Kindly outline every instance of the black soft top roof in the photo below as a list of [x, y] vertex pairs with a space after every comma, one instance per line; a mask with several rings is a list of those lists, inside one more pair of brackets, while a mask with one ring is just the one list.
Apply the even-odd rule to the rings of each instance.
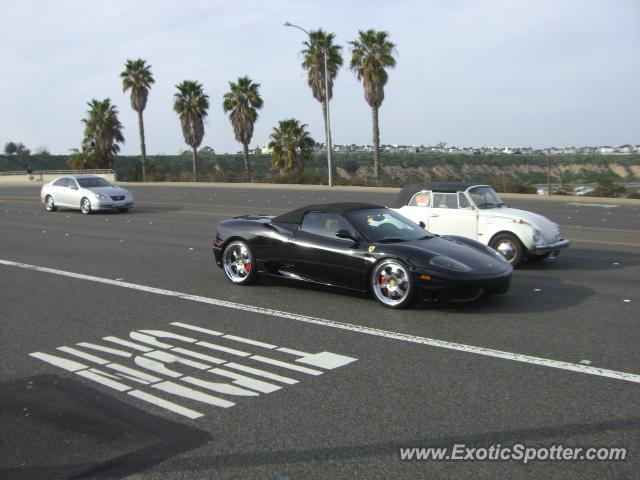
[[399, 208], [408, 204], [415, 193], [425, 190], [429, 190], [436, 192], [454, 193], [460, 191], [465, 191], [467, 188], [483, 184], [477, 183], [453, 182], [433, 182], [431, 183], [419, 183], [407, 185], [400, 190], [390, 205], [391, 208]]
[[309, 212], [320, 212], [333, 213], [343, 215], [350, 212], [364, 210], [386, 208], [383, 206], [372, 204], [356, 202], [342, 202], [340, 203], [316, 204], [303, 207], [278, 216], [272, 219], [272, 223], [283, 223], [300, 224], [305, 214]]

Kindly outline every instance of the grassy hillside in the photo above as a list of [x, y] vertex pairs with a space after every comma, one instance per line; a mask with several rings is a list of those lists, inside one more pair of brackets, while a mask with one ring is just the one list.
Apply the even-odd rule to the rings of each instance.
[[[511, 181], [527, 184], [547, 182], [547, 161], [551, 158], [551, 175], [553, 183], [582, 183], [609, 180], [615, 182], [640, 180], [640, 155], [557, 155], [553, 156], [505, 154], [489, 155], [435, 154], [382, 154], [385, 185], [401, 185], [413, 181], [441, 180], [500, 181]], [[314, 156], [305, 167], [305, 175], [292, 174], [281, 176], [271, 168], [271, 157], [267, 155], [253, 155], [251, 159], [256, 179], [262, 181], [321, 183], [326, 179], [326, 157], [320, 154]], [[211, 154], [201, 154], [198, 167], [200, 180], [205, 181], [244, 181], [242, 156], [230, 154], [217, 155]], [[360, 185], [372, 183], [372, 160], [369, 154], [347, 154], [334, 156], [334, 176], [336, 183]], [[191, 177], [191, 154], [179, 155], [152, 155], [148, 157], [149, 162], [148, 173], [150, 179], [157, 181], [189, 181]], [[68, 155], [34, 155], [23, 157], [0, 155], [0, 171], [23, 170], [30, 164], [34, 170], [48, 170], [67, 169]], [[138, 156], [119, 156], [116, 161], [117, 178], [123, 181], [137, 181], [142, 177]]]

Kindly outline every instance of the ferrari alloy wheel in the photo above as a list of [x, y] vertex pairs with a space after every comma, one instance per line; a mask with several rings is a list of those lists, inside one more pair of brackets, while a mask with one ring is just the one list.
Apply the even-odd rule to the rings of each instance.
[[82, 214], [83, 214], [87, 215], [91, 213], [91, 204], [89, 200], [85, 196], [81, 201], [81, 206], [80, 204]]
[[255, 258], [248, 245], [241, 241], [233, 241], [224, 250], [222, 259], [224, 271], [229, 280], [234, 283], [242, 285], [250, 283], [256, 277]]
[[499, 252], [514, 268], [521, 262], [524, 252], [524, 248], [518, 238], [514, 235], [510, 233], [500, 233], [493, 238], [490, 243], [490, 247]]
[[376, 299], [385, 306], [392, 308], [400, 308], [409, 304], [413, 300], [414, 286], [413, 279], [406, 266], [398, 260], [384, 260], [373, 269], [371, 277], [371, 285], [372, 291]]
[[51, 195], [47, 195], [45, 199], [45, 209], [50, 212], [56, 211], [57, 207], [55, 205], [53, 197]]

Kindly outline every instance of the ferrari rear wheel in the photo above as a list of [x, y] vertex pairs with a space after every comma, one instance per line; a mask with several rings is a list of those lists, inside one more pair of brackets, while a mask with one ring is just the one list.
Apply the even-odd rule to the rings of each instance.
[[248, 245], [245, 242], [237, 240], [228, 244], [224, 250], [222, 259], [224, 272], [229, 280], [236, 284], [245, 285], [251, 282], [256, 278], [255, 257]]
[[414, 281], [408, 269], [403, 263], [398, 260], [384, 260], [374, 267], [371, 277], [371, 287], [374, 297], [385, 306], [391, 308], [401, 308], [406, 306], [412, 302], [414, 294]]

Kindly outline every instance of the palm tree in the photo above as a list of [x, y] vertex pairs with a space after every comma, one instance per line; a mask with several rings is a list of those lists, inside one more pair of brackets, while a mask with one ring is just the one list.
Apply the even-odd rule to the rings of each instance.
[[253, 135], [255, 122], [258, 116], [257, 112], [263, 105], [263, 101], [259, 93], [260, 84], [255, 83], [247, 76], [237, 78], [237, 83], [229, 82], [229, 91], [224, 94], [223, 101], [223, 109], [225, 113], [229, 113], [229, 117], [233, 127], [236, 140], [243, 144], [243, 157], [245, 166], [245, 170], [248, 181], [252, 181], [248, 147], [251, 141]]
[[182, 131], [185, 142], [192, 147], [193, 157], [193, 181], [197, 181], [197, 148], [202, 142], [204, 135], [204, 119], [207, 115], [209, 107], [208, 95], [204, 94], [203, 90], [203, 86], [196, 81], [186, 80], [176, 86], [179, 92], [174, 95], [174, 109], [178, 114], [180, 119]]
[[143, 183], [146, 179], [146, 151], [143, 118], [143, 112], [146, 106], [149, 91], [151, 86], [154, 82], [150, 69], [151, 65], [146, 65], [143, 59], [127, 60], [125, 70], [119, 75], [122, 79], [123, 91], [131, 90], [130, 98], [132, 107], [138, 114], [139, 133], [141, 145], [142, 165], [142, 173]]
[[314, 98], [321, 103], [323, 112], [323, 119], [325, 128], [327, 147], [331, 144], [330, 139], [331, 134], [327, 127], [327, 115], [325, 99], [325, 83], [324, 52], [327, 51], [328, 89], [329, 94], [328, 97], [331, 101], [333, 90], [333, 85], [339, 69], [343, 63], [341, 52], [342, 47], [338, 45], [334, 45], [333, 41], [335, 34], [325, 32], [321, 29], [310, 31], [308, 41], [303, 42], [305, 47], [301, 52], [303, 56], [303, 61], [302, 65], [303, 69], [307, 71], [307, 78], [308, 84], [312, 91]]
[[272, 166], [280, 169], [280, 173], [291, 170], [297, 166], [299, 174], [303, 172], [304, 162], [310, 158], [312, 150], [315, 145], [315, 141], [311, 138], [307, 129], [307, 124], [301, 124], [297, 119], [288, 119], [279, 122], [278, 127], [274, 127], [273, 131], [270, 136], [271, 140], [268, 145], [272, 150]]
[[387, 32], [371, 30], [359, 31], [358, 39], [350, 42], [352, 53], [350, 68], [364, 85], [365, 99], [372, 109], [374, 160], [374, 173], [377, 181], [380, 182], [380, 146], [378, 116], [379, 109], [384, 99], [384, 87], [389, 79], [385, 68], [389, 67], [394, 68], [397, 62], [393, 56], [395, 49], [395, 44], [389, 41]]
[[94, 159], [95, 164], [100, 168], [109, 168], [113, 169], [115, 156], [119, 151], [119, 147], [118, 143], [124, 143], [124, 138], [122, 134], [122, 125], [117, 116], [118, 112], [115, 106], [110, 103], [110, 99], [107, 98], [101, 101], [94, 99], [87, 103], [90, 108], [87, 112], [87, 117], [82, 120], [85, 126], [83, 145], [83, 150], [87, 150]]

